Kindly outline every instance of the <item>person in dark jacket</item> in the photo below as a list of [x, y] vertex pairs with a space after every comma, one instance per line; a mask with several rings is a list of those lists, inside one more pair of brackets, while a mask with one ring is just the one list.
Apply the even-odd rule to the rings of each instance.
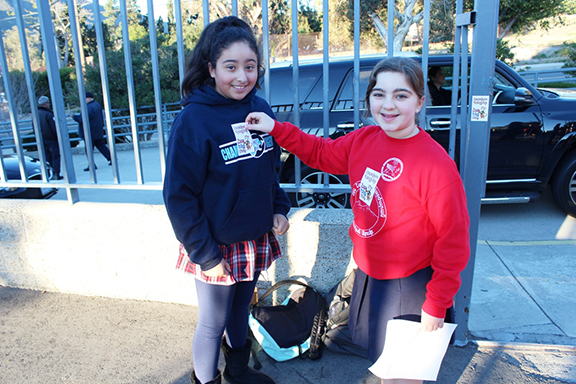
[[53, 170], [53, 179], [59, 180], [63, 178], [60, 174], [61, 170], [61, 158], [54, 115], [50, 108], [50, 102], [49, 98], [45, 96], [41, 96], [38, 100], [38, 106], [39, 122], [43, 141], [46, 160], [51, 166]]
[[434, 66], [429, 68], [428, 75], [429, 79], [428, 84], [429, 91], [433, 107], [435, 106], [451, 105], [452, 92], [442, 87], [445, 82], [446, 77], [442, 67]]
[[[103, 133], [104, 129], [104, 124], [103, 109], [100, 103], [94, 100], [94, 95], [90, 92], [86, 92], [86, 100], [88, 112], [90, 129], [92, 144], [92, 150], [95, 146], [108, 161], [108, 165], [112, 165], [110, 151], [105, 142]], [[85, 138], [81, 114], [76, 114], [71, 116], [79, 125], [79, 136], [86, 141]], [[90, 167], [86, 167], [83, 171], [88, 171]], [[98, 167], [94, 164], [95, 170]], [[86, 149], [86, 153], [88, 156], [88, 152]]]
[[163, 195], [168, 214], [176, 236], [181, 244], [177, 266], [195, 277], [199, 316], [193, 340], [193, 367], [191, 382], [195, 384], [221, 384], [222, 375], [218, 368], [219, 353], [222, 348], [226, 364], [223, 375], [227, 382], [233, 384], [274, 384], [272, 379], [248, 366], [252, 340], [247, 338], [249, 307], [259, 275], [282, 253], [275, 234], [285, 234], [289, 226], [287, 215], [291, 206], [286, 193], [280, 188], [277, 170], [280, 163], [281, 149], [269, 135], [246, 131], [244, 120], [251, 111], [260, 111], [274, 117], [269, 104], [255, 93], [262, 65], [257, 43], [250, 26], [237, 17], [231, 16], [214, 21], [204, 29], [194, 49], [182, 83], [183, 109], [174, 120], [169, 138]]

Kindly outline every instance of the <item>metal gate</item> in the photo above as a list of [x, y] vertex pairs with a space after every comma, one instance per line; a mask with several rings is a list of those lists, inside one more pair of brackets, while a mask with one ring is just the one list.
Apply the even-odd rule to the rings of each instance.
[[[455, 342], [466, 345], [468, 336], [468, 317], [481, 201], [485, 188], [496, 37], [499, 0], [476, 1], [474, 12], [463, 13], [463, 0], [457, 0], [455, 51], [453, 80], [456, 85], [460, 82], [462, 91], [461, 116], [457, 118], [456, 91], [452, 95], [452, 118], [449, 154], [454, 157], [456, 130], [461, 131], [460, 168], [466, 191], [471, 222], [470, 234], [472, 253], [468, 267], [462, 275], [463, 284], [455, 299], [457, 329]], [[20, 164], [21, 180], [7, 180], [4, 161], [0, 161], [0, 187], [18, 187], [29, 184], [40, 187], [55, 186], [66, 189], [69, 201], [73, 203], [79, 200], [78, 188], [135, 189], [161, 190], [162, 182], [145, 182], [143, 174], [132, 66], [128, 28], [122, 28], [134, 158], [137, 178], [136, 182], [121, 182], [116, 148], [112, 139], [110, 145], [113, 167], [113, 182], [98, 182], [93, 165], [90, 183], [77, 181], [68, 134], [67, 120], [54, 43], [54, 30], [49, 2], [42, 0], [37, 2], [38, 14], [50, 88], [50, 92], [58, 133], [58, 141], [62, 156], [64, 181], [51, 181], [46, 166], [42, 166], [42, 181], [27, 181], [22, 138], [13, 103], [4, 40], [0, 38], [0, 62], [10, 116], [15, 152]], [[13, 0], [16, 24], [19, 32], [34, 129], [40, 162], [46, 164], [38, 121], [38, 113], [30, 63], [21, 1]], [[92, 7], [97, 39], [107, 134], [109, 138], [114, 138], [109, 87], [100, 2], [93, 0]], [[162, 118], [163, 104], [161, 97], [158, 57], [152, 54], [153, 80], [155, 100], [160, 169], [164, 175], [167, 122]], [[360, 127], [360, 94], [360, 0], [354, 0], [354, 80], [353, 84], [354, 128]], [[350, 185], [331, 185], [327, 174], [319, 184], [301, 184], [301, 162], [295, 161], [295, 183], [282, 185], [287, 191], [317, 193], [345, 193], [350, 191]], [[323, 105], [328, 105], [329, 95], [329, 1], [323, 0], [323, 13]], [[265, 68], [264, 89], [266, 98], [270, 100], [269, 78], [270, 48], [268, 1], [262, 0], [263, 46]], [[67, 0], [75, 57], [82, 58], [82, 38], [80, 34], [75, 0]], [[424, 0], [424, 15], [422, 67], [426, 75], [428, 65], [428, 53], [431, 0]], [[179, 76], [183, 79], [185, 58], [182, 23], [176, 22]], [[467, 102], [487, 105], [487, 117], [473, 120]], [[388, 56], [393, 55], [394, 12], [388, 12]], [[298, 28], [292, 28], [292, 63], [299, 63]], [[297, 85], [293, 90], [294, 124], [300, 126], [299, 89]], [[76, 69], [79, 95], [85, 94], [83, 64], [78, 59]], [[470, 72], [468, 77], [468, 29], [474, 25]], [[298, 25], [298, 0], [291, 0], [291, 25]], [[128, 25], [126, 1], [119, 0], [122, 27]], [[323, 136], [327, 136], [330, 128], [328, 108], [323, 108]], [[156, 52], [157, 40], [155, 28], [149, 28], [151, 52]], [[209, 23], [209, 0], [202, 0], [203, 22]], [[94, 164], [94, 156], [88, 133], [86, 147], [89, 163]], [[148, 20], [155, 20], [153, 0], [147, 0]], [[176, 19], [182, 21], [181, 0], [174, 0]], [[293, 65], [293, 84], [299, 84], [299, 65]], [[230, 13], [238, 16], [238, 0], [232, 0]], [[85, 101], [81, 99], [81, 111], [84, 118], [88, 115]], [[388, 9], [394, 9], [394, 0], [387, 0]], [[456, 126], [457, 121], [463, 122], [461, 127]], [[84, 119], [84, 128], [90, 124]]]

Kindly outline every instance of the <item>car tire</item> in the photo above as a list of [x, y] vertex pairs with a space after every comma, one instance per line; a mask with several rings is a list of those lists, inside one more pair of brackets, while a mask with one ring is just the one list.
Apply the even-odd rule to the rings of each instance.
[[[350, 193], [332, 193], [316, 192], [312, 193], [304, 192], [298, 192], [294, 193], [288, 193], [292, 207], [305, 208], [330, 208], [337, 209], [350, 208]], [[323, 184], [323, 172], [306, 166], [302, 166], [301, 173], [302, 184]], [[329, 184], [350, 184], [347, 175], [337, 175], [329, 174]], [[294, 179], [290, 182], [294, 183]]]
[[576, 218], [576, 153], [573, 154], [561, 161], [552, 180], [552, 193], [555, 201], [559, 207], [570, 215]]

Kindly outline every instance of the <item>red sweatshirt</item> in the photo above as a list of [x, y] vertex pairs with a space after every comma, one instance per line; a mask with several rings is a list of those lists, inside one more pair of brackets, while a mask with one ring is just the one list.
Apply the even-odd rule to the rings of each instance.
[[367, 126], [334, 140], [308, 135], [292, 124], [276, 122], [272, 134], [279, 144], [294, 154], [311, 167], [335, 174], [348, 174], [352, 188], [351, 202], [354, 218], [349, 233], [354, 245], [353, 256], [358, 267], [370, 276], [377, 279], [393, 279], [406, 277], [428, 266], [433, 267], [433, 276], [427, 287], [427, 296], [422, 309], [431, 316], [440, 317], [444, 316], [460, 286], [460, 274], [467, 264], [470, 252], [469, 235], [469, 219], [463, 185], [455, 164], [442, 147], [422, 130], [415, 136], [405, 139], [390, 138], [379, 126]]

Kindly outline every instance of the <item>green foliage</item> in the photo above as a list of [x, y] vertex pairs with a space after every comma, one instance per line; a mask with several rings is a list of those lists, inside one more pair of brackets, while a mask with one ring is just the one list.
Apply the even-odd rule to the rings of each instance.
[[[76, 82], [75, 67], [66, 67], [59, 70], [60, 80], [62, 86], [64, 99], [68, 102], [68, 94], [65, 90], [73, 89], [73, 87]], [[44, 95], [49, 96], [50, 92], [48, 75], [49, 74], [45, 71], [38, 74], [38, 77], [35, 84], [36, 96], [37, 97]]]
[[315, 8], [312, 8], [308, 5], [302, 4], [300, 8], [300, 15], [306, 19], [309, 28], [309, 32], [322, 32], [322, 21], [320, 16], [318, 12]]
[[576, 67], [576, 42], [564, 42], [562, 48], [560, 52], [562, 56], [566, 57], [563, 68], [571, 68]]
[[513, 65], [515, 55], [512, 51], [512, 47], [509, 46], [509, 42], [498, 38], [497, 42], [496, 51], [496, 58], [504, 62], [509, 65]]
[[270, 30], [270, 34], [282, 34], [289, 33], [291, 29], [291, 22], [290, 9], [289, 4], [287, 0], [271, 0], [269, 3], [269, 13], [274, 16], [271, 18], [269, 26]]
[[430, 42], [440, 42], [454, 40], [454, 15], [456, 11], [455, 2], [451, 0], [437, 0], [431, 3], [430, 26]]

